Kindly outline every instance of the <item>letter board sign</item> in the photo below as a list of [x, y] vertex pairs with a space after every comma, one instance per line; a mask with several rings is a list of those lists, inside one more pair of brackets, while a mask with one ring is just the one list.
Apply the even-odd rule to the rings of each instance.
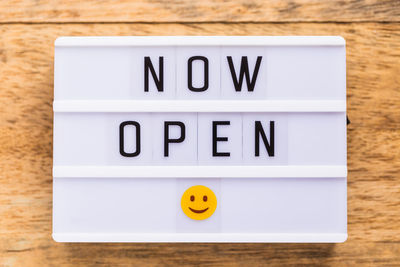
[[195, 37], [61, 37], [55, 41], [54, 103], [53, 238], [61, 242], [343, 242], [347, 237], [346, 88], [345, 40], [340, 37], [212, 37], [199, 36]]

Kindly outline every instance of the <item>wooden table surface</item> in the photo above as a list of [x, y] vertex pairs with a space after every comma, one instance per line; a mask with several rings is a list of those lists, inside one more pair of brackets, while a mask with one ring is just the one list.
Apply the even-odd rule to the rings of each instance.
[[[233, 0], [201, 0], [84, 1], [4, 0], [0, 2], [0, 234], [0, 266], [81, 265], [180, 265], [193, 264], [218, 265], [345, 265], [400, 266], [400, 2], [371, 0], [334, 1], [300, 0], [283, 1]], [[347, 108], [351, 123], [348, 128], [348, 241], [340, 244], [74, 244], [56, 243], [51, 239], [52, 205], [52, 120], [54, 40], [59, 36], [79, 36], [84, 35], [289, 35], [342, 35], [347, 41]]]

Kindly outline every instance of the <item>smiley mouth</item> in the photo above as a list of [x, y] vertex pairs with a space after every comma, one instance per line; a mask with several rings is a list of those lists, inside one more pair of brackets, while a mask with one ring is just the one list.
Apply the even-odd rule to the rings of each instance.
[[202, 209], [204, 210], [199, 210], [193, 209], [189, 207], [190, 210], [195, 213], [203, 213], [209, 209], [210, 208]]

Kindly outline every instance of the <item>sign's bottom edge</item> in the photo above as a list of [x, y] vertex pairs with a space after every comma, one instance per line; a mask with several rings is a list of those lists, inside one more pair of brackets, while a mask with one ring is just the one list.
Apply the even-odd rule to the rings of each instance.
[[136, 233], [135, 234], [129, 233], [111, 233], [107, 234], [101, 233], [52, 233], [53, 240], [57, 242], [98, 243], [102, 243], [106, 242], [115, 243], [341, 243], [346, 241], [348, 236], [347, 233], [303, 233], [299, 234], [293, 233], [277, 233], [273, 234], [259, 233], [245, 233], [241, 234], [233, 233], [142, 233], [144, 234]]

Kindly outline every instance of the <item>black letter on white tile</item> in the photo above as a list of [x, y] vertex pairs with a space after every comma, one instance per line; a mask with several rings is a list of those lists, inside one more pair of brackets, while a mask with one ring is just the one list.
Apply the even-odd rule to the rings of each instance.
[[150, 57], [145, 57], [144, 60], [144, 91], [147, 92], [149, 91], [149, 69], [150, 71], [152, 76], [155, 84], [159, 92], [163, 92], [164, 86], [163, 88], [164, 83], [163, 82], [164, 75], [163, 61], [164, 63], [163, 57], [159, 57], [159, 77], [157, 77], [157, 75], [155, 71], [152, 63]]
[[[208, 89], [209, 85], [209, 63], [207, 58], [203, 56], [192, 56], [194, 57], [190, 57], [188, 61], [188, 87], [191, 91], [198, 92], [202, 92]], [[204, 82], [202, 87], [199, 87], [197, 88], [193, 86], [193, 81], [192, 75], [193, 77], [192, 69], [192, 65], [194, 60], [199, 60], [203, 61], [204, 69]]]
[[[169, 155], [169, 143], [180, 143], [184, 141], [185, 137], [185, 124], [179, 121], [165, 121], [164, 124], [164, 157], [168, 157]], [[181, 133], [180, 137], [176, 139], [170, 139], [169, 136], [169, 126], [176, 126], [180, 127]]]
[[220, 125], [230, 125], [230, 121], [213, 121], [212, 124], [212, 143], [213, 157], [228, 157], [230, 156], [230, 152], [218, 152], [217, 149], [217, 142], [220, 141], [228, 141], [228, 137], [218, 137], [217, 134], [217, 126]]
[[258, 157], [260, 156], [260, 147], [259, 149], [260, 143], [259, 137], [261, 134], [264, 144], [269, 156], [272, 157], [274, 156], [274, 121], [270, 121], [270, 142], [268, 142], [267, 138], [261, 123], [260, 121], [255, 121], [255, 156]]
[[[141, 150], [140, 137], [140, 125], [138, 122], [134, 121], [125, 121], [120, 124], [119, 131], [119, 146], [120, 154], [125, 157], [135, 157], [139, 155]], [[124, 137], [125, 139], [124, 133], [124, 129], [126, 125], [131, 125], [135, 127], [136, 131], [136, 151], [135, 151], [131, 153], [125, 152], [124, 143]]]
[[237, 77], [234, 66], [231, 56], [227, 56], [227, 58], [232, 78], [235, 89], [235, 91], [240, 92], [242, 88], [243, 80], [243, 79], [245, 75], [247, 87], [249, 92], [254, 90], [259, 69], [261, 64], [262, 58], [262, 56], [258, 56], [257, 59], [252, 78], [250, 80], [250, 76], [248, 62], [247, 56], [242, 56], [241, 61], [240, 71], [239, 76], [239, 80]]

